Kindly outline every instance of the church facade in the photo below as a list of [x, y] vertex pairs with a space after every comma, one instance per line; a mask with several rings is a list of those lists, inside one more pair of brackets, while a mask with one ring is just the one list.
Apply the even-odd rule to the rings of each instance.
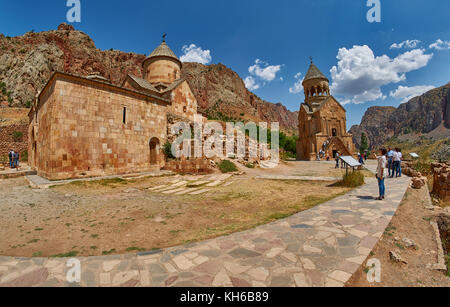
[[346, 111], [342, 105], [330, 94], [329, 81], [327, 77], [321, 72], [311, 60], [311, 64], [303, 82], [305, 98], [305, 102], [301, 105], [299, 113], [299, 139], [297, 142], [297, 160], [315, 161], [322, 151], [324, 154], [323, 158], [329, 157], [334, 158], [336, 154], [353, 156], [355, 149], [352, 135], [347, 132], [346, 127]]
[[97, 74], [82, 77], [60, 72], [54, 73], [37, 98], [29, 114], [30, 121], [29, 130], [29, 162], [39, 175], [52, 180], [71, 178], [80, 178], [152, 171], [161, 169], [165, 163], [162, 147], [168, 139], [168, 118], [192, 122], [197, 114], [197, 102], [187, 82], [181, 76], [182, 63], [164, 41], [143, 62], [142, 77], [128, 75], [121, 86], [114, 85], [107, 79]]

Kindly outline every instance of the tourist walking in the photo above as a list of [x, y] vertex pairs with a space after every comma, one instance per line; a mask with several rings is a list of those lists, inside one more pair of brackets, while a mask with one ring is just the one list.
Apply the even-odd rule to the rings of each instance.
[[378, 159], [378, 163], [376, 176], [378, 181], [379, 191], [379, 196], [376, 200], [381, 200], [385, 199], [385, 170], [387, 162], [386, 156], [387, 152], [387, 150], [383, 148], [384, 149], [380, 149], [381, 155]]
[[388, 170], [388, 175], [390, 178], [392, 174], [391, 173], [393, 170], [393, 158], [394, 152], [390, 147], [389, 150], [387, 154]]
[[9, 164], [10, 168], [13, 168], [14, 151], [11, 149], [9, 152]]
[[338, 169], [339, 169], [339, 165], [340, 155], [338, 151], [336, 154], [335, 160], [336, 158], [336, 164], [335, 168]]
[[399, 149], [397, 148], [396, 147], [393, 156], [393, 164], [391, 178], [394, 178], [394, 176], [398, 177], [401, 158], [400, 157]]
[[396, 177], [402, 177], [402, 168], [401, 164], [403, 159], [402, 153], [402, 149], [399, 148], [397, 154], [398, 158], [398, 162], [396, 172]]

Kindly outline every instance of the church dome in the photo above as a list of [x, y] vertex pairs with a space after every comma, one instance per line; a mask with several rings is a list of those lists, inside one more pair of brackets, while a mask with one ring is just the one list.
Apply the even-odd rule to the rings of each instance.
[[155, 60], [159, 58], [169, 58], [177, 62], [180, 66], [180, 68], [182, 64], [178, 57], [175, 54], [169, 47], [164, 40], [156, 49], [154, 49], [152, 53], [145, 59], [144, 63], [149, 60]]
[[162, 83], [168, 85], [181, 78], [181, 71], [182, 63], [172, 50], [168, 46], [165, 41], [165, 36], [164, 34], [162, 43], [144, 60], [143, 65], [143, 78], [151, 84], [155, 84]]

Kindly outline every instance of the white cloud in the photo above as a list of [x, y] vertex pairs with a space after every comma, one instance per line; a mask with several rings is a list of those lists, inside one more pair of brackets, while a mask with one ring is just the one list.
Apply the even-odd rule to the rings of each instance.
[[251, 74], [258, 77], [263, 80], [267, 82], [273, 81], [276, 77], [276, 75], [281, 69], [282, 65], [269, 65], [269, 64], [258, 59], [255, 60], [255, 65], [249, 67], [248, 71]]
[[375, 56], [372, 50], [366, 45], [362, 46], [354, 46], [350, 49], [343, 48], [339, 49], [337, 57], [339, 63], [331, 69], [332, 82], [331, 91], [333, 94], [343, 96], [343, 99], [348, 99], [357, 104], [386, 98], [381, 91], [381, 86], [406, 80], [406, 73], [426, 66], [434, 54], [425, 54], [425, 49], [416, 49], [403, 53], [392, 59], [388, 55]]
[[419, 40], [407, 40], [400, 43], [395, 43], [390, 46], [390, 49], [398, 49], [405, 48], [412, 49], [416, 48], [421, 41]]
[[202, 50], [202, 48], [201, 47], [197, 47], [194, 43], [190, 45], [185, 45], [181, 48], [184, 54], [179, 59], [183, 62], [195, 62], [203, 64], [207, 64], [211, 62], [212, 58], [211, 55], [210, 50]]
[[247, 89], [251, 91], [256, 90], [261, 86], [256, 82], [255, 78], [251, 77], [252, 76], [247, 76], [244, 80], [245, 85]]
[[294, 84], [293, 87], [289, 88], [289, 92], [293, 94], [297, 94], [303, 91], [303, 85], [302, 87], [303, 79], [304, 78], [300, 79], [300, 78], [302, 74], [303, 73], [299, 72], [293, 77], [297, 80]]
[[417, 96], [419, 96], [429, 91], [430, 90], [435, 88], [434, 86], [430, 86], [424, 85], [422, 86], [412, 86], [414, 87], [400, 86], [396, 89], [398, 90], [392, 91], [390, 92], [390, 96], [399, 99], [403, 99], [401, 103], [404, 103], [408, 101]]
[[430, 49], [443, 50], [450, 50], [450, 41], [443, 41], [440, 39], [437, 40], [437, 41], [429, 46]]

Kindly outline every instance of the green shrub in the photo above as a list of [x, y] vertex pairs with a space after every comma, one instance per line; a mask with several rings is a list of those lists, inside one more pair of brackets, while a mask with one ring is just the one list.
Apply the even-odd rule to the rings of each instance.
[[24, 134], [20, 131], [14, 131], [12, 134], [12, 135], [14, 142], [18, 142], [22, 141], [23, 135]]
[[412, 166], [413, 169], [419, 172], [423, 175], [430, 175], [432, 174], [432, 170], [431, 165], [430, 163], [423, 160], [417, 160]]
[[252, 163], [248, 163], [245, 165], [247, 168], [254, 169], [255, 167], [256, 166]]
[[172, 145], [171, 143], [167, 141], [164, 145], [163, 148], [164, 155], [165, 155], [167, 159], [172, 159], [176, 158], [172, 155]]
[[344, 175], [342, 180], [341, 185], [347, 187], [358, 187], [364, 184], [364, 174], [361, 172], [357, 171], [353, 171], [346, 174]]
[[236, 172], [238, 170], [236, 165], [232, 162], [228, 160], [223, 160], [219, 165], [219, 169], [220, 169], [222, 173]]

